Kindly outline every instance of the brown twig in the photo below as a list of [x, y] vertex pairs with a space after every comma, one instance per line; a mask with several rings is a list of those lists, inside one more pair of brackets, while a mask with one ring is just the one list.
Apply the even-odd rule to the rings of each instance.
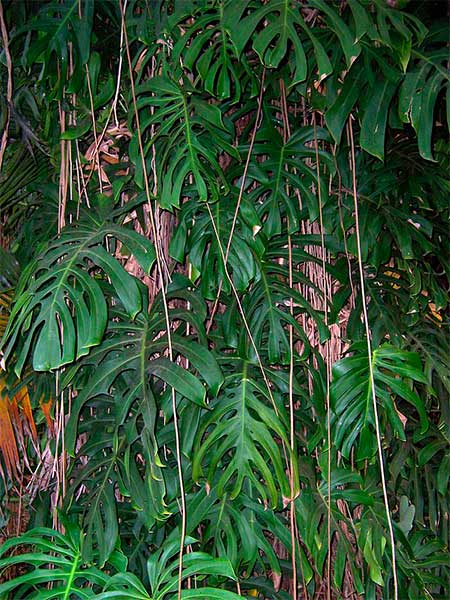
[[[153, 237], [155, 243], [156, 263], [161, 282], [163, 282], [163, 264], [160, 252], [160, 242], [152, 203], [145, 155], [134, 81], [131, 56], [125, 18], [126, 0], [124, 4], [119, 0], [124, 37], [125, 48], [129, 72], [133, 105], [133, 110], [135, 118], [139, 149], [144, 177], [144, 185]], [[172, 404], [175, 438], [175, 451], [180, 489], [180, 502], [181, 524], [178, 567], [178, 584], [177, 599], [181, 600], [182, 588], [183, 558], [187, 524], [186, 500], [181, 457], [181, 442], [175, 391], [172, 387]], [[162, 284], [161, 291], [167, 336], [169, 360], [173, 363], [174, 359], [168, 302], [165, 288]]]
[[391, 548], [394, 593], [393, 600], [398, 600], [399, 596], [397, 569], [397, 562], [394, 532], [390, 510], [386, 479], [380, 426], [379, 422], [373, 361], [372, 354], [371, 333], [369, 324], [365, 285], [365, 280], [362, 259], [359, 213], [357, 194], [356, 164], [355, 155], [355, 147], [353, 129], [352, 114], [347, 124], [350, 142], [352, 182], [355, 217], [355, 228], [356, 236], [361, 295], [369, 365], [370, 387], [371, 393], [377, 444], [377, 448], [384, 504]]

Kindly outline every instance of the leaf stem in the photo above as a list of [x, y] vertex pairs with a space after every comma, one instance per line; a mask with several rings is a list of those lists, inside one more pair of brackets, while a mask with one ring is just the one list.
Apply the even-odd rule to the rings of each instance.
[[395, 540], [389, 504], [382, 447], [380, 427], [378, 413], [374, 375], [372, 351], [366, 299], [366, 295], [362, 260], [358, 205], [357, 194], [356, 172], [355, 149], [353, 132], [352, 115], [348, 123], [351, 152], [351, 163], [353, 194], [355, 215], [355, 224], [359, 271], [361, 287], [361, 296], [367, 345], [369, 368], [370, 384], [371, 388], [378, 453], [383, 496], [389, 533], [392, 558], [392, 563], [394, 590], [394, 600], [398, 600], [398, 583], [396, 561], [396, 555]]
[[[138, 140], [144, 178], [144, 182], [152, 233], [155, 246], [157, 268], [161, 283], [161, 291], [167, 335], [169, 359], [174, 362], [170, 320], [166, 292], [164, 288], [163, 262], [160, 252], [160, 239], [152, 204], [146, 163], [141, 131], [139, 114], [137, 103], [131, 56], [125, 19], [125, 11], [121, 0], [119, 0], [129, 72]], [[181, 444], [176, 401], [176, 392], [172, 387], [172, 403], [175, 439], [175, 449], [179, 482], [180, 486], [181, 520], [178, 573], [178, 600], [181, 600], [182, 588], [183, 557], [186, 534], [186, 502], [181, 457]]]

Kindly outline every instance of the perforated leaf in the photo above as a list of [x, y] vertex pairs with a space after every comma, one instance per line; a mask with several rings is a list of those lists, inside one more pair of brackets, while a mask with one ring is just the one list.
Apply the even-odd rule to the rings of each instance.
[[40, 371], [51, 370], [67, 364], [88, 353], [92, 347], [100, 343], [105, 330], [107, 319], [107, 303], [98, 278], [108, 278], [115, 292], [131, 318], [135, 317], [142, 308], [141, 296], [136, 280], [126, 272], [119, 262], [106, 251], [103, 245], [106, 238], [111, 237], [124, 243], [136, 257], [145, 271], [149, 272], [155, 257], [154, 250], [149, 241], [135, 232], [115, 225], [95, 222], [81, 222], [65, 229], [60, 237], [53, 240], [35, 261], [30, 264], [21, 277], [11, 315], [2, 343], [6, 360], [17, 347], [16, 373], [20, 375], [28, 356], [32, 355], [33, 369]]

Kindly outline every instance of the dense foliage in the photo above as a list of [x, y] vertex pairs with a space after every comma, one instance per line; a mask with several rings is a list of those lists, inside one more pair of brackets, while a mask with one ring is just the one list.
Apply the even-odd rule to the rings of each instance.
[[395, 0], [1, 0], [0, 293], [3, 373], [0, 379], [0, 540], [0, 598], [201, 598], [228, 600], [235, 598], [445, 598], [448, 593], [449, 494], [448, 257], [446, 253], [450, 100], [447, 3]]

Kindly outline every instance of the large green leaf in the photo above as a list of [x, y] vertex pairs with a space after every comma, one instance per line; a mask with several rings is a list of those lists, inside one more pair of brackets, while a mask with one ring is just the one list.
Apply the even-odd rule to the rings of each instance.
[[10, 320], [2, 342], [6, 360], [17, 346], [16, 372], [19, 376], [28, 357], [32, 353], [33, 369], [40, 371], [55, 369], [89, 353], [90, 349], [102, 340], [107, 320], [107, 303], [96, 273], [109, 279], [114, 290], [130, 317], [134, 318], [142, 308], [141, 296], [136, 280], [126, 272], [119, 262], [107, 252], [103, 245], [106, 238], [110, 237], [123, 242], [135, 256], [145, 271], [149, 273], [154, 261], [155, 255], [153, 247], [148, 240], [131, 230], [108, 223], [102, 223], [93, 219], [66, 228], [24, 271], [20, 280]]
[[[37, 32], [41, 33], [27, 46], [26, 57], [26, 62], [31, 65], [36, 62], [42, 62], [44, 66], [43, 77], [49, 77], [57, 93], [62, 94], [61, 85], [70, 80], [72, 87], [72, 92], [78, 90], [83, 80], [84, 68], [89, 59], [91, 36], [93, 20], [93, 2], [86, 0], [82, 2], [78, 0], [65, 0], [61, 3], [57, 2], [48, 2], [39, 7], [37, 15], [18, 31], [16, 35], [26, 32]], [[69, 54], [73, 65], [71, 74], [69, 70]], [[56, 68], [54, 58], [58, 59], [58, 65]]]
[[432, 137], [435, 126], [435, 113], [438, 96], [445, 85], [447, 89], [447, 104], [449, 96], [448, 92], [450, 79], [446, 67], [448, 59], [448, 52], [444, 45], [448, 37], [444, 28], [435, 27], [426, 38], [422, 46], [412, 52], [412, 57], [410, 67], [401, 86], [399, 94], [399, 114], [402, 121], [411, 123], [417, 133], [419, 150], [421, 156], [426, 159], [433, 160], [432, 145]]
[[[192, 535], [197, 531], [199, 526], [203, 527], [202, 541], [205, 547], [211, 547], [213, 554], [230, 560], [236, 572], [244, 568], [249, 572], [254, 570], [265, 571], [270, 568], [273, 573], [281, 574], [282, 570], [279, 558], [264, 534], [269, 530], [275, 534], [287, 550], [291, 542], [284, 515], [250, 499], [246, 493], [242, 493], [231, 502], [228, 495], [224, 494], [222, 498], [218, 497], [216, 484], [220, 477], [220, 471], [212, 482], [210, 489], [202, 489], [187, 496], [187, 534]], [[306, 556], [301, 551], [297, 554], [308, 581], [312, 575]], [[173, 530], [169, 539], [175, 539], [179, 531]]]
[[[293, 53], [291, 86], [306, 79], [308, 71], [307, 57], [300, 33], [304, 36], [304, 39], [312, 45], [316, 60], [320, 79], [324, 78], [331, 73], [332, 67], [325, 50], [310, 28], [305, 22], [299, 10], [298, 5], [290, 0], [271, 0], [262, 6], [249, 0], [240, 3], [240, 15], [235, 15], [235, 5], [232, 1], [227, 7], [233, 14], [235, 21], [231, 34], [239, 54], [243, 52], [251, 38], [253, 48], [263, 64], [270, 68], [277, 68], [292, 47]], [[247, 7], [252, 9], [248, 14], [243, 13]]]
[[[224, 293], [229, 294], [231, 290], [225, 271], [221, 252], [209, 213], [195, 201], [185, 203], [180, 213], [180, 226], [171, 243], [171, 255], [181, 263], [187, 255], [193, 267], [196, 277], [200, 276], [200, 290], [206, 299], [214, 300], [221, 283]], [[239, 292], [246, 290], [257, 273], [255, 254], [260, 255], [265, 247], [259, 237], [254, 235], [255, 227], [260, 227], [260, 221], [252, 204], [244, 199], [238, 217], [239, 235], [234, 235], [230, 243], [227, 265], [235, 286]], [[223, 253], [225, 253], [232, 225], [236, 204], [237, 191], [233, 189], [230, 193], [223, 197], [211, 207], [212, 218], [218, 233]]]
[[[344, 457], [349, 458], [351, 449], [356, 446], [358, 459], [371, 458], [376, 452], [376, 443], [371, 381], [369, 369], [369, 359], [365, 348], [363, 344], [354, 347], [354, 354], [339, 361], [333, 365], [333, 381], [330, 394], [333, 412], [333, 432], [334, 441], [341, 451]], [[427, 379], [422, 370], [420, 359], [417, 354], [406, 352], [386, 344], [373, 350], [372, 359], [376, 398], [379, 405], [380, 418], [389, 423], [395, 434], [405, 440], [404, 426], [401, 420], [399, 410], [395, 403], [404, 400], [415, 408], [420, 418], [420, 428], [423, 433], [428, 428], [428, 418], [423, 401], [409, 385], [407, 381], [427, 383]]]
[[[300, 222], [305, 210], [313, 222], [319, 217], [318, 195], [312, 192], [318, 185], [316, 168], [308, 164], [317, 157], [312, 141], [319, 143], [329, 137], [325, 129], [308, 127], [300, 128], [284, 143], [281, 135], [272, 123], [267, 123], [258, 130], [253, 150], [254, 158], [249, 167], [247, 188], [249, 197], [255, 206], [262, 223], [264, 232], [270, 237], [281, 233], [283, 218], [287, 218], [289, 233], [297, 232], [300, 227]], [[318, 159], [321, 165], [326, 165], [330, 172], [335, 171], [331, 155], [319, 148]], [[327, 202], [327, 185], [321, 175], [321, 201], [323, 205]], [[303, 205], [303, 212], [299, 204], [299, 196]], [[259, 183], [255, 188], [254, 182]]]
[[[66, 429], [69, 439], [74, 429], [85, 441], [76, 452], [76, 460], [71, 463], [69, 472], [70, 482], [64, 504], [65, 511], [80, 515], [84, 528], [84, 540], [82, 548], [82, 559], [90, 563], [95, 557], [99, 566], [103, 566], [113, 553], [119, 533], [119, 523], [132, 508], [132, 523], [136, 528], [141, 522], [148, 528], [154, 527], [156, 521], [163, 521], [170, 515], [165, 506], [164, 499], [166, 491], [156, 444], [151, 426], [155, 411], [146, 396], [137, 407], [130, 407], [126, 393], [130, 382], [117, 383], [114, 400], [105, 398], [101, 403], [93, 399], [83, 414], [83, 418], [78, 427], [76, 422], [69, 422]], [[122, 425], [124, 405], [128, 405], [126, 426]], [[76, 500], [81, 491], [83, 492], [79, 501]], [[121, 501], [116, 493], [120, 490]]]
[[[301, 340], [305, 349], [302, 357], [305, 358], [310, 348], [309, 340], [299, 322], [300, 314], [308, 315], [316, 324], [321, 342], [329, 338], [329, 331], [324, 322], [322, 314], [314, 309], [310, 302], [306, 299], [304, 290], [309, 288], [321, 298], [322, 292], [304, 276], [301, 268], [308, 264], [322, 264], [319, 259], [297, 247], [292, 250], [291, 257], [293, 268], [293, 287], [289, 287], [289, 275], [288, 268], [284, 266], [289, 258], [284, 242], [275, 239], [262, 259], [258, 263], [259, 271], [255, 282], [248, 291], [243, 301], [243, 308], [255, 343], [261, 354], [266, 357], [270, 364], [278, 363], [287, 364], [291, 353], [288, 335], [288, 326], [292, 326], [295, 341]], [[249, 355], [254, 354], [247, 338], [247, 332], [242, 329], [239, 341], [240, 348], [248, 348]], [[296, 245], [302, 244], [302, 235], [296, 235], [293, 239]], [[232, 334], [225, 330], [228, 340]], [[302, 285], [302, 292], [298, 291], [298, 285]], [[226, 311], [224, 322], [225, 329], [227, 313]], [[292, 314], [289, 306], [292, 302]], [[234, 310], [232, 305], [229, 310]]]
[[336, 143], [340, 144], [342, 132], [352, 109], [360, 95], [361, 84], [363, 80], [363, 71], [357, 62], [347, 73], [343, 84], [339, 94], [326, 112], [325, 117], [326, 124]]
[[215, 4], [211, 4], [200, 7], [201, 12], [195, 20], [191, 18], [193, 6], [183, 3], [176, 3], [174, 15], [170, 20], [171, 31], [176, 34], [177, 29], [183, 31], [173, 50], [174, 61], [182, 57], [183, 63], [188, 69], [199, 74], [203, 82], [205, 90], [211, 95], [221, 99], [226, 99], [232, 97], [233, 102], [240, 98], [242, 84], [239, 79], [251, 73], [243, 55], [239, 62], [232, 36], [235, 22], [245, 8], [245, 2], [238, 5], [231, 0], [221, 0]]
[[233, 500], [240, 492], [246, 479], [265, 501], [269, 500], [273, 507], [277, 506], [280, 491], [284, 498], [291, 496], [281, 449], [274, 436], [279, 439], [289, 453], [287, 432], [283, 414], [283, 408], [278, 404], [276, 413], [267, 390], [264, 385], [250, 377], [251, 367], [246, 361], [242, 361], [237, 371], [225, 377], [224, 387], [220, 395], [210, 405], [210, 412], [204, 416], [199, 431], [193, 457], [193, 476], [196, 481], [203, 476], [204, 467], [207, 469], [206, 479], [211, 484], [219, 467], [222, 471], [217, 486], [219, 497], [228, 489]]
[[[163, 208], [178, 207], [182, 196], [188, 184], [188, 177], [192, 176], [199, 198], [204, 201], [211, 195], [213, 199], [217, 199], [220, 188], [227, 187], [218, 160], [218, 153], [224, 151], [233, 156], [238, 157], [236, 150], [228, 140], [227, 132], [220, 109], [217, 105], [206, 102], [187, 79], [182, 85], [167, 76], [160, 76], [140, 85], [136, 92], [141, 96], [138, 105], [139, 110], [149, 106], [154, 107], [154, 114], [141, 120], [141, 132], [145, 134], [155, 128], [154, 133], [145, 146], [146, 153], [154, 146], [158, 155], [157, 168], [161, 189], [159, 201]], [[130, 145], [130, 156], [136, 168], [135, 180], [143, 187], [142, 159], [139, 154], [137, 134], [135, 134]]]
[[396, 85], [386, 78], [384, 81], [375, 83], [375, 88], [371, 94], [362, 120], [360, 142], [362, 148], [371, 154], [383, 160], [384, 156], [385, 131], [389, 106], [396, 89]]
[[[108, 429], [103, 435], [89, 432], [84, 429], [83, 434], [91, 433], [88, 442], [80, 448], [79, 453], [80, 462], [71, 472], [72, 479], [67, 498], [65, 509], [76, 509], [73, 504], [74, 498], [82, 485], [83, 493], [82, 512], [85, 535], [82, 551], [82, 559], [90, 564], [96, 555], [99, 566], [103, 567], [113, 551], [119, 535], [118, 516], [116, 505], [115, 490], [117, 483], [117, 464], [120, 458], [113, 436]], [[99, 412], [95, 420], [97, 428], [100, 422], [104, 428], [112, 424]]]
[[[150, 556], [147, 562], [147, 574], [151, 592], [151, 596], [147, 593], [146, 589], [136, 576], [130, 573], [120, 573], [111, 578], [108, 582], [104, 592], [96, 597], [103, 600], [110, 598], [153, 600], [165, 600], [176, 598], [179, 578], [178, 570], [179, 566], [178, 557], [179, 545], [176, 541], [165, 544]], [[202, 579], [206, 576], [222, 577], [234, 580], [236, 577], [228, 560], [215, 558], [204, 552], [194, 551], [183, 555], [182, 580], [192, 577]], [[197, 590], [183, 590], [181, 598], [216, 598], [226, 600], [233, 600], [239, 596], [228, 591], [215, 588], [206, 588], [202, 587]], [[188, 537], [185, 543], [191, 543], [195, 542], [194, 538]]]
[[[295, 502], [298, 530], [302, 540], [305, 545], [312, 560], [312, 566], [316, 572], [323, 573], [326, 563], [327, 555], [329, 551], [328, 538], [327, 495], [327, 483], [322, 480], [320, 489], [315, 491], [313, 487], [308, 485]], [[335, 559], [332, 563], [333, 573], [333, 584], [338, 590], [342, 589], [344, 575], [346, 567], [352, 572], [355, 588], [362, 593], [363, 587], [360, 575], [353, 561], [348, 558], [354, 551], [350, 540], [345, 536], [344, 532], [349, 524], [336, 501], [340, 496], [347, 502], [357, 501], [363, 497], [367, 503], [370, 497], [358, 489], [343, 489], [345, 484], [359, 483], [359, 477], [354, 475], [352, 480], [350, 476], [340, 481], [332, 472], [332, 504], [330, 508], [330, 532], [333, 543], [338, 550]], [[338, 488], [338, 484], [341, 488], [337, 495]], [[354, 498], [351, 493], [355, 492]]]
[[[75, 445], [78, 419], [85, 404], [100, 396], [114, 396], [122, 386], [125, 390], [118, 415], [118, 424], [124, 423], [129, 410], [135, 402], [140, 403], [144, 412], [148, 431], [153, 437], [157, 410], [149, 375], [152, 375], [175, 389], [179, 394], [200, 405], [204, 405], [206, 389], [195, 375], [161, 355], [167, 352], [168, 342], [164, 312], [161, 296], [155, 300], [150, 312], [141, 312], [132, 323], [127, 314], [117, 309], [108, 325], [105, 341], [85, 358], [80, 367], [90, 369], [91, 375], [87, 381], [83, 381], [83, 386], [73, 403], [66, 439], [66, 446], [69, 452], [73, 452]], [[178, 320], [179, 325], [172, 333], [171, 339], [174, 357], [183, 356], [189, 360], [192, 368], [196, 369], [207, 383], [212, 394], [217, 393], [223, 380], [222, 374], [213, 355], [208, 348], [183, 334], [185, 322], [195, 326], [202, 341], [203, 324], [193, 312], [179, 308], [170, 312], [172, 318]], [[167, 293], [169, 299], [183, 299], [195, 306], [201, 303], [192, 291], [174, 288]], [[75, 370], [67, 372], [64, 385], [73, 379]], [[141, 289], [143, 306], [145, 300]], [[124, 382], [119, 381], [122, 377], [126, 378]]]
[[32, 149], [22, 144], [14, 144], [9, 147], [0, 177], [0, 215], [7, 215], [6, 231], [14, 231], [18, 224], [22, 222], [27, 212], [36, 200], [35, 194], [31, 193], [32, 184], [43, 181], [48, 175], [48, 168], [47, 159], [41, 151], [34, 155]]
[[361, 51], [361, 47], [358, 41], [354, 36], [348, 26], [331, 4], [323, 0], [310, 0], [310, 5], [319, 8], [326, 16], [329, 27], [336, 35], [343, 50], [347, 66], [348, 69], [358, 57]]
[[[101, 589], [110, 577], [94, 566], [84, 563], [81, 556], [82, 534], [78, 528], [66, 522], [66, 534], [62, 534], [56, 531], [46, 528], [35, 528], [19, 537], [10, 539], [0, 547], [0, 569], [17, 565], [29, 569], [27, 572], [0, 584], [0, 594], [13, 593], [15, 598], [52, 598], [60, 600], [68, 600], [75, 595], [81, 598], [89, 598], [94, 596], [94, 588]], [[7, 556], [12, 549], [18, 549], [26, 546], [27, 551]]]

